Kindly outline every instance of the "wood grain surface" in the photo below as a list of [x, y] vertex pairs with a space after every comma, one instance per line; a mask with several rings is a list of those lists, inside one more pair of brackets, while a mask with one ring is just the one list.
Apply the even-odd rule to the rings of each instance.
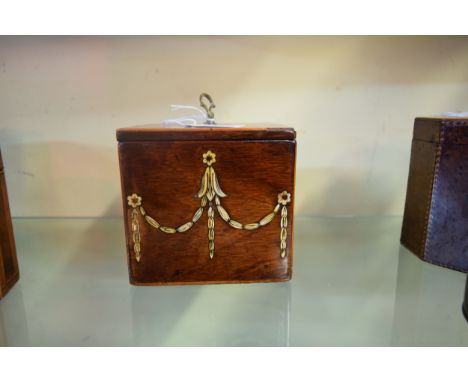
[[138, 126], [127, 128], [122, 128], [117, 130], [117, 139], [119, 142], [130, 141], [197, 141], [223, 140], [233, 141], [236, 140], [295, 140], [296, 133], [294, 129], [278, 125], [274, 127], [258, 125], [251, 125], [247, 128], [223, 128], [215, 127], [169, 128], [158, 125], [148, 125], [144, 126]]
[[[119, 152], [130, 280], [132, 284], [146, 285], [220, 283], [285, 281], [291, 278], [293, 254], [293, 226], [295, 161], [296, 145], [295, 140], [270, 140], [271, 136], [278, 137], [278, 132], [273, 131], [260, 139], [244, 140], [225, 140], [227, 132], [211, 132], [206, 141], [176, 140], [159, 140], [158, 131], [146, 136], [153, 139], [131, 142], [127, 132], [124, 142], [119, 142]], [[280, 258], [280, 215], [276, 216], [271, 223], [254, 231], [238, 230], [231, 227], [215, 213], [215, 256], [210, 260], [208, 246], [207, 207], [198, 222], [187, 232], [168, 235], [153, 228], [140, 217], [141, 229], [141, 263], [136, 263], [130, 227], [132, 209], [128, 206], [126, 197], [134, 193], [142, 197], [142, 203], [147, 213], [164, 226], [177, 227], [189, 221], [200, 205], [200, 200], [196, 196], [206, 165], [202, 160], [203, 153], [210, 150], [216, 154], [216, 161], [213, 165], [222, 189], [228, 196], [220, 200], [232, 218], [244, 224], [257, 222], [275, 208], [279, 193], [286, 190], [292, 194], [292, 200], [288, 207], [288, 218], [287, 257]], [[294, 137], [294, 130], [288, 128], [285, 136]], [[170, 137], [171, 132], [165, 131], [166, 137]], [[141, 135], [136, 132], [135, 138], [140, 139]]]
[[13, 286], [19, 279], [18, 263], [17, 260], [11, 219], [6, 186], [1, 155], [0, 152], [0, 298], [2, 298]]

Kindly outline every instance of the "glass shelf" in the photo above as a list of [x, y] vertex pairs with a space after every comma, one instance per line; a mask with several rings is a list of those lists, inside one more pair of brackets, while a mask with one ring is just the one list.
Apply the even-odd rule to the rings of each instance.
[[365, 217], [361, 218], [297, 218], [295, 228], [295, 251], [293, 280], [286, 283], [155, 287], [133, 287], [128, 282], [123, 225], [122, 219], [15, 219], [14, 224], [21, 275], [20, 281], [0, 303], [0, 345], [7, 346], [356, 346], [408, 345], [413, 346], [468, 346], [468, 326], [461, 312], [465, 280], [465, 274], [424, 263], [399, 245], [401, 217]]

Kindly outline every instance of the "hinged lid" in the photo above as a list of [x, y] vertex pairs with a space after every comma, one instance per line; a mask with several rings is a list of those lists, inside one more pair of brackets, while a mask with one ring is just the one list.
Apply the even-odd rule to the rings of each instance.
[[468, 118], [458, 118], [436, 117], [415, 118], [413, 139], [423, 141], [439, 144], [443, 142], [448, 143], [462, 145], [468, 145]]
[[170, 128], [159, 125], [148, 125], [117, 129], [117, 140], [120, 142], [133, 141], [221, 141], [244, 140], [279, 140], [294, 141], [296, 134], [293, 128], [272, 124], [245, 124], [246, 127], [239, 128], [205, 127], [185, 127]]

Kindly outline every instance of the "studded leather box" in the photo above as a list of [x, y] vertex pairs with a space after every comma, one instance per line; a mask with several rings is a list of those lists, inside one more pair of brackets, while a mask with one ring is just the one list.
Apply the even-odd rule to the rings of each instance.
[[206, 127], [186, 128], [172, 128], [152, 126], [119, 129], [117, 132], [130, 283], [140, 285], [262, 282], [285, 281], [291, 279], [293, 252], [293, 218], [296, 142], [294, 129], [265, 125], [236, 128]]
[[422, 259], [431, 263], [464, 272], [468, 272], [468, 119], [446, 118], [417, 118], [415, 121], [406, 201], [401, 238], [401, 243]]
[[11, 219], [10, 214], [9, 206], [2, 159], [0, 154], [0, 298], [4, 297], [5, 295], [19, 279], [19, 274]]

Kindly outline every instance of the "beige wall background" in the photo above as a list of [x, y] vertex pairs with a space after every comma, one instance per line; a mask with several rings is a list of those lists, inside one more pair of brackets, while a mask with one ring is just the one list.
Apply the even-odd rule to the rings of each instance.
[[197, 104], [199, 92], [208, 91], [216, 100], [216, 120], [223, 121], [278, 122], [296, 127], [298, 135], [298, 151], [296, 200], [297, 214], [343, 215], [403, 214], [413, 121], [415, 117], [468, 109], [468, 39], [463, 37], [0, 37], [0, 142], [6, 167], [13, 216], [112, 216], [121, 214], [120, 186], [115, 137], [115, 128], [139, 124], [153, 123], [174, 116], [169, 109], [170, 103]]

